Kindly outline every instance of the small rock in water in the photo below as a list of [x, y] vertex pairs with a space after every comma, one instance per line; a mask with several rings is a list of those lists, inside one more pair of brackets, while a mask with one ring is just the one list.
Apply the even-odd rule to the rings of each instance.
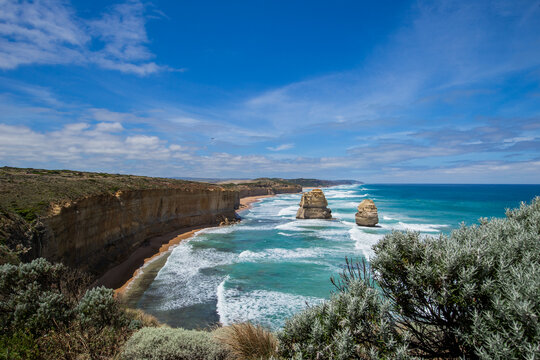
[[377, 208], [372, 200], [366, 199], [360, 203], [358, 207], [358, 211], [355, 216], [356, 224], [362, 226], [375, 226], [379, 221]]
[[301, 200], [299, 209], [296, 216], [297, 219], [332, 219], [331, 210], [327, 208], [328, 204], [323, 192], [319, 189], [315, 189], [311, 191], [304, 193]]

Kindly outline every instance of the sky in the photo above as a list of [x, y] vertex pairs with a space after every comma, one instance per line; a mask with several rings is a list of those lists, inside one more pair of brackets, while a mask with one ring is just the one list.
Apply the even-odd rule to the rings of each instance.
[[371, 183], [540, 183], [540, 1], [293, 1], [240, 1], [92, 1], [58, 0], [24, 1], [0, 0], [0, 166], [66, 169], [171, 177], [236, 178], [274, 177], [293, 178], [354, 179]]

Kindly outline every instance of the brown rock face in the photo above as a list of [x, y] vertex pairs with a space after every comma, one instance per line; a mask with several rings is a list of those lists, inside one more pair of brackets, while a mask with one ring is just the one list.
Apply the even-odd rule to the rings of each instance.
[[358, 211], [355, 216], [356, 224], [362, 226], [374, 226], [379, 222], [377, 209], [373, 201], [369, 199], [366, 199], [361, 202], [358, 207]]
[[319, 189], [315, 189], [311, 191], [303, 194], [301, 200], [299, 209], [296, 216], [297, 219], [331, 219], [331, 210], [327, 208], [328, 204], [323, 192]]
[[238, 198], [238, 192], [232, 190], [208, 189], [150, 189], [118, 192], [114, 195], [108, 194], [87, 197], [60, 208], [56, 214], [43, 219], [48, 234], [42, 240], [38, 255], [53, 261], [60, 261], [69, 266], [76, 267], [96, 275], [100, 275], [110, 268], [124, 260], [148, 239], [160, 235], [183, 228], [201, 225], [217, 224], [225, 219], [235, 220], [235, 209]]

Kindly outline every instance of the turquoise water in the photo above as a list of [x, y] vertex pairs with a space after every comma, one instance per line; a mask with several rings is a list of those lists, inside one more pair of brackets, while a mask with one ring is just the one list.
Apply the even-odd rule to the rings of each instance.
[[[169, 325], [190, 328], [201, 328], [218, 323], [227, 324], [249, 320], [275, 329], [281, 327], [285, 319], [309, 304], [317, 303], [329, 297], [332, 287], [329, 278], [339, 272], [346, 256], [355, 258], [372, 256], [371, 246], [391, 230], [412, 230], [431, 235], [450, 232], [462, 222], [473, 224], [481, 217], [502, 217], [506, 208], [514, 208], [540, 194], [540, 185], [352, 185], [324, 189], [334, 220], [295, 220], [301, 194], [286, 194], [264, 199], [242, 214], [244, 220], [237, 225], [203, 230], [190, 240], [175, 247], [165, 264], [136, 305]], [[354, 222], [356, 207], [365, 198], [373, 199], [379, 210], [379, 228], [358, 227]]]

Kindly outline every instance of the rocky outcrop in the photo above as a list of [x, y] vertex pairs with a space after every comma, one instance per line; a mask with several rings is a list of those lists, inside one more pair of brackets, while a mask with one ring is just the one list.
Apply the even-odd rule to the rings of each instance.
[[235, 208], [238, 196], [237, 191], [213, 187], [209, 188], [184, 189], [174, 188], [119, 191], [115, 194], [106, 194], [91, 196], [63, 205], [52, 214], [42, 219], [47, 232], [39, 246], [39, 256], [87, 271], [95, 275], [100, 275], [110, 268], [120, 263], [150, 238], [183, 228], [205, 225], [218, 224], [226, 219], [231, 220], [236, 219]]
[[322, 190], [318, 189], [315, 189], [309, 192], [303, 193], [299, 209], [296, 216], [297, 219], [331, 219], [331, 210], [327, 208], [328, 203], [326, 199]]
[[376, 225], [379, 221], [377, 208], [372, 200], [366, 199], [360, 203], [358, 207], [358, 211], [355, 216], [356, 224], [360, 226], [367, 226], [372, 227]]

